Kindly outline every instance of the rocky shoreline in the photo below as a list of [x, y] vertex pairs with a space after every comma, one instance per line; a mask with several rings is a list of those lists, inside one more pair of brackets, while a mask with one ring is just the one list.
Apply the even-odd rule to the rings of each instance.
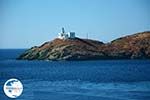
[[77, 38], [71, 39], [61, 39], [57, 38], [52, 41], [48, 42], [46, 42], [40, 46], [35, 46], [27, 50], [16, 59], [23, 60], [89, 60], [108, 59], [150, 59], [150, 31], [146, 31], [148, 32], [143, 32], [119, 38], [114, 40], [109, 43], [106, 43], [106, 44], [102, 42], [94, 40]]

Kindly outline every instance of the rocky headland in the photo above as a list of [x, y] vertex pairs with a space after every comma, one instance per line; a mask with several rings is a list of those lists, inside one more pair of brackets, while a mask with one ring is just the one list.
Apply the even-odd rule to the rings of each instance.
[[114, 40], [109, 43], [104, 43], [99, 41], [87, 39], [75, 38], [61, 39], [57, 38], [51, 41], [47, 42], [46, 42], [40, 46], [35, 46], [27, 50], [16, 59], [27, 60], [89, 60], [108, 59], [150, 59], [150, 31], [146, 31], [146, 32], [137, 33], [135, 34], [119, 38]]

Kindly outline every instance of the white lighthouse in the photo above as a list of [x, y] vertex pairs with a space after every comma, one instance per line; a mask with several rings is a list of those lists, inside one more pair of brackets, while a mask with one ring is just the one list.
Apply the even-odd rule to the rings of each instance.
[[58, 38], [63, 39], [71, 39], [75, 38], [75, 32], [68, 32], [66, 33], [64, 29], [63, 27], [61, 33], [58, 33], [59, 37], [58, 35]]

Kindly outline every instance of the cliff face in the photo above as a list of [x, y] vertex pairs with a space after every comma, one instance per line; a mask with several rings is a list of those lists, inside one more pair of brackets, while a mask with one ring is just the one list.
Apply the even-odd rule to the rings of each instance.
[[36, 46], [26, 51], [21, 55], [17, 58], [19, 59], [36, 60], [81, 60], [100, 59], [149, 59], [150, 57], [150, 32], [142, 32], [144, 33], [139, 33], [132, 35], [116, 39], [110, 43], [105, 44], [101, 42], [93, 40], [76, 38], [74, 39], [69, 39], [65, 40], [56, 38], [53, 41], [47, 42], [40, 46]]

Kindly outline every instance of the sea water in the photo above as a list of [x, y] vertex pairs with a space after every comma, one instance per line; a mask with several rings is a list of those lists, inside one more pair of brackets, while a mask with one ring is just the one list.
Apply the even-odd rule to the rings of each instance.
[[15, 99], [17, 100], [150, 100], [150, 60], [104, 60], [82, 61], [39, 61], [15, 60], [21, 53], [26, 50], [20, 49], [1, 49], [0, 52], [0, 100], [12, 100], [6, 96], [3, 91], [3, 86], [6, 81], [11, 78], [15, 78], [19, 79], [22, 83], [24, 88], [23, 87], [23, 92], [21, 96]]

